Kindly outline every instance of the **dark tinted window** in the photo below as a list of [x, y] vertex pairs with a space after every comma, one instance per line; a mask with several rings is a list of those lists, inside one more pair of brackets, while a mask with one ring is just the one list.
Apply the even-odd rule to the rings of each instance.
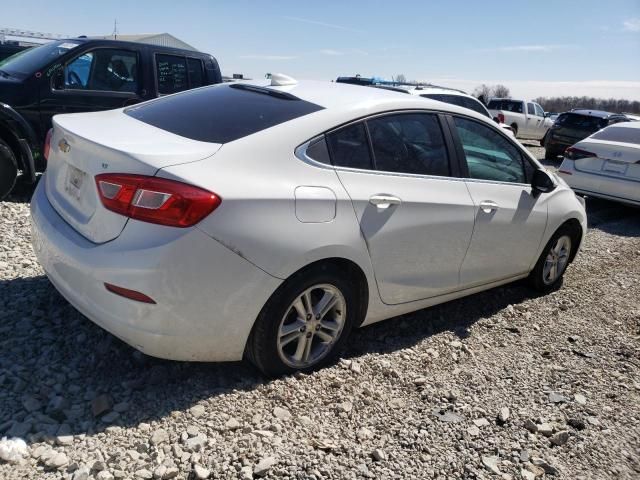
[[319, 105], [304, 101], [292, 95], [268, 89], [238, 84], [221, 85], [185, 92], [179, 95], [161, 98], [145, 104], [128, 108], [124, 112], [134, 118], [172, 133], [196, 140], [217, 143], [227, 143], [285, 122], [322, 109]]
[[607, 120], [602, 118], [574, 113], [562, 113], [556, 120], [556, 125], [590, 132], [594, 132], [602, 128], [607, 125]]
[[319, 139], [311, 143], [308, 147], [306, 151], [306, 155], [310, 158], [318, 162], [327, 164], [331, 164], [331, 162], [329, 154], [325, 137], [324, 136]]
[[187, 67], [186, 58], [172, 55], [156, 54], [156, 63], [158, 90], [158, 94], [170, 94], [185, 90], [189, 88], [188, 84]]
[[493, 110], [501, 110], [513, 112], [518, 113], [523, 113], [523, 102], [505, 99], [495, 99], [489, 101], [488, 109]]
[[477, 100], [460, 95], [440, 94], [423, 94], [422, 97], [428, 98], [459, 106], [470, 109], [487, 117], [491, 118], [491, 117], [486, 108]]
[[454, 118], [458, 134], [463, 147], [470, 178], [517, 183], [527, 183], [527, 174], [525, 170], [525, 160], [517, 148], [500, 134], [487, 126], [475, 121], [459, 117]]
[[205, 85], [204, 78], [202, 60], [193, 58], [188, 58], [187, 61], [189, 76], [189, 84], [190, 88], [194, 88], [199, 87]]
[[137, 79], [137, 54], [133, 51], [100, 48], [85, 53], [73, 59], [65, 66], [63, 78], [64, 82], [63, 89], [126, 92], [132, 93], [138, 90]]
[[367, 121], [375, 162], [376, 169], [382, 171], [417, 174], [445, 176], [449, 175], [449, 163], [443, 136], [437, 116], [432, 114], [400, 114], [375, 118]]
[[343, 128], [326, 136], [329, 146], [332, 161], [335, 166], [339, 166], [362, 169], [372, 169], [372, 165], [366, 131], [363, 123], [356, 123]]
[[612, 126], [604, 129], [592, 135], [590, 138], [600, 140], [629, 143], [640, 145], [640, 128], [632, 128], [619, 126]]
[[56, 41], [37, 47], [26, 49], [0, 61], [0, 69], [9, 74], [21, 77], [28, 75], [41, 69], [52, 63], [61, 56], [80, 45], [81, 44], [71, 41]]

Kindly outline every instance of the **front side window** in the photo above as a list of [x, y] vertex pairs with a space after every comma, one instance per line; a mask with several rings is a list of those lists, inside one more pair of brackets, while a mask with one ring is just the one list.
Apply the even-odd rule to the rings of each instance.
[[112, 49], [98, 49], [85, 53], [77, 57], [66, 64], [63, 73], [63, 84], [62, 88], [70, 90], [79, 90], [102, 91], [135, 93], [137, 89], [137, 54], [131, 51]]
[[522, 156], [518, 149], [499, 133], [479, 122], [459, 117], [454, 117], [455, 126], [463, 148], [470, 178], [515, 183], [527, 183], [527, 176], [524, 165], [528, 165], [528, 169], [534, 169]]
[[185, 57], [161, 54], [156, 54], [156, 63], [158, 90], [158, 94], [170, 94], [189, 89], [188, 81], [187, 62]]
[[535, 110], [537, 116], [544, 117], [544, 111], [540, 105], [536, 104], [534, 104]]
[[381, 171], [427, 175], [446, 176], [450, 175], [448, 157], [443, 135], [437, 116], [433, 114], [398, 114], [374, 118], [367, 121], [376, 169]]
[[372, 163], [367, 136], [364, 123], [360, 122], [345, 127], [327, 135], [327, 139], [332, 162], [336, 166], [372, 170]]

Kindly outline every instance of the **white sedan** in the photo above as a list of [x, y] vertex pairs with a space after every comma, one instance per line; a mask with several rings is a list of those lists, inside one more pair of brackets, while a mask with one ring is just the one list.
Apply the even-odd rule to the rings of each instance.
[[146, 354], [175, 360], [232, 361], [247, 357], [268, 375], [313, 369], [334, 359], [352, 329], [525, 278], [543, 292], [558, 286], [586, 231], [585, 207], [575, 194], [489, 119], [465, 108], [386, 91], [333, 83], [299, 82], [276, 74], [268, 85], [230, 84], [201, 88], [114, 111], [56, 116], [47, 155], [49, 166], [32, 199], [33, 245], [38, 258], [54, 286], [86, 317]]
[[593, 196], [633, 205], [640, 206], [640, 122], [625, 122], [612, 125], [597, 132], [567, 149], [558, 173], [576, 192], [589, 196]]

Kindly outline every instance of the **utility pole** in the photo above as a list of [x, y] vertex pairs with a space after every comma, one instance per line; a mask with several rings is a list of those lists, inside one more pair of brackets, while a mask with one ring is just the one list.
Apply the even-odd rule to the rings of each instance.
[[117, 38], [117, 19], [114, 19], [114, 27], [112, 35], [113, 35], [115, 41]]

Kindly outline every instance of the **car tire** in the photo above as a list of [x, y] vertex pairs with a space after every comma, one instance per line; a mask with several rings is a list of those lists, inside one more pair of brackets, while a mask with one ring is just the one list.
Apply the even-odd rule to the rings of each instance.
[[511, 124], [511, 126], [513, 130], [514, 135], [517, 139], [518, 133], [518, 127], [516, 123]]
[[573, 249], [577, 246], [575, 231], [564, 225], [552, 236], [545, 246], [534, 268], [531, 272], [528, 279], [531, 286], [536, 290], [542, 293], [547, 293], [561, 287], [564, 274], [572, 258]]
[[545, 133], [545, 135], [541, 138], [539, 142], [541, 147], [545, 147], [546, 140], [547, 136], [547, 133]]
[[0, 140], [0, 200], [4, 199], [12, 190], [16, 182], [18, 174], [17, 162], [14, 154], [11, 149], [4, 141]]
[[[359, 308], [356, 292], [352, 283], [338, 268], [328, 265], [318, 265], [296, 274], [283, 283], [267, 302], [260, 313], [249, 337], [246, 349], [246, 358], [267, 376], [274, 377], [301, 371], [305, 372], [312, 371], [330, 363], [338, 356], [353, 327]], [[318, 318], [318, 308], [321, 308], [326, 295], [333, 295], [330, 300], [335, 302], [322, 317]], [[309, 302], [312, 306], [311, 311], [308, 307]]]
[[545, 153], [544, 158], [549, 161], [553, 161], [557, 160], [558, 155], [557, 151], [549, 148], [545, 148]]

